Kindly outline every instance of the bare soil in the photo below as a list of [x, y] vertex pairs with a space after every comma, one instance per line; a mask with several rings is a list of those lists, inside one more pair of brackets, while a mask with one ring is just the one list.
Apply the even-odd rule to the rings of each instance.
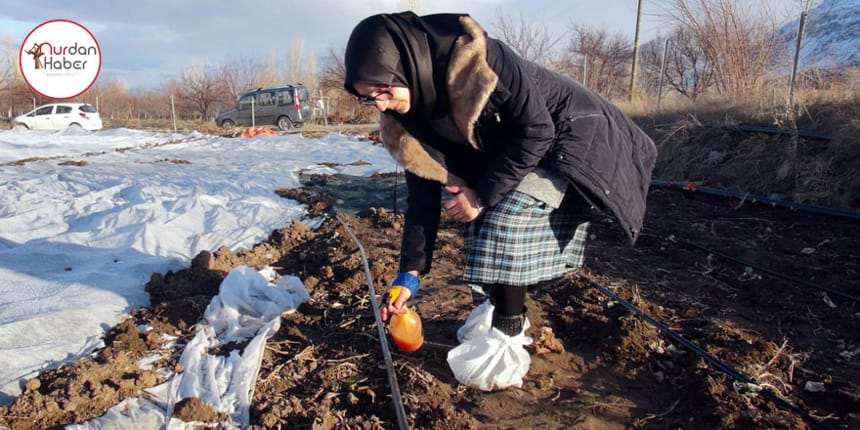
[[[426, 343], [419, 351], [407, 354], [394, 351], [394, 362], [410, 427], [426, 429], [473, 428], [674, 429], [817, 428], [807, 420], [767, 399], [765, 391], [798, 407], [829, 429], [860, 429], [860, 304], [815, 287], [827, 287], [853, 297], [860, 296], [860, 221], [806, 213], [674, 190], [654, 189], [650, 192], [646, 228], [636, 246], [631, 248], [610, 216], [595, 212], [583, 271], [532, 287], [527, 307], [535, 344], [530, 347], [533, 363], [522, 388], [485, 393], [459, 385], [446, 364], [446, 354], [456, 343], [456, 331], [473, 307], [468, 287], [459, 280], [463, 264], [461, 226], [443, 219], [432, 272], [422, 280], [421, 298], [413, 302], [424, 321]], [[168, 344], [187, 340], [221, 281], [233, 266], [273, 264], [281, 273], [300, 276], [312, 296], [296, 313], [284, 316], [280, 330], [268, 344], [254, 395], [250, 428], [379, 429], [398, 428], [358, 248], [336, 219], [330, 217], [315, 231], [298, 222], [272, 232], [269, 239], [250, 250], [234, 253], [224, 248], [200, 254], [186, 270], [153, 275], [147, 286], [152, 306], [134, 311], [129, 320], [113, 328], [95, 357], [45, 372], [26, 383], [26, 390], [9, 408], [0, 408], [2, 423], [13, 429], [53, 428], [97, 417], [119, 401], [165, 380], [164, 372], [140, 369], [138, 359], [155, 353], [164, 356], [155, 366], [175, 371], [179, 353]], [[340, 213], [366, 249], [375, 288], [381, 292], [396, 274], [402, 217], [384, 209], [370, 208], [354, 214]], [[597, 289], [596, 281], [733, 369], [757, 384], [743, 385]], [[307, 203], [313, 215], [321, 215], [344, 197], [321, 192], [327, 178], [320, 178], [316, 187], [278, 191], [280, 195]], [[187, 399], [177, 411], [182, 419], [216, 422], [223, 417], [197, 399]], [[748, 262], [741, 265], [691, 245], [702, 247]], [[792, 282], [767, 274], [760, 267], [804, 281]], [[391, 193], [389, 183], [379, 193]], [[174, 342], [162, 335], [179, 336]]]

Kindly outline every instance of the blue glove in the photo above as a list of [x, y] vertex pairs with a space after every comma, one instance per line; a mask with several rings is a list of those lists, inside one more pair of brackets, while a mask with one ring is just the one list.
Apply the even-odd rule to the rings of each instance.
[[399, 286], [403, 287], [407, 289], [411, 292], [411, 298], [415, 298], [419, 289], [419, 284], [420, 282], [418, 277], [407, 272], [401, 272], [395, 279], [392, 284], [394, 286]]

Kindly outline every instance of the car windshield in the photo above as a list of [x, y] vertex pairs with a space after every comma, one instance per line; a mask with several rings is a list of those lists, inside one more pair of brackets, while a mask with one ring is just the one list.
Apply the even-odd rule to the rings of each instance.
[[97, 112], [96, 108], [91, 105], [87, 104], [83, 105], [82, 104], [79, 108], [80, 111], [88, 113], [95, 113]]

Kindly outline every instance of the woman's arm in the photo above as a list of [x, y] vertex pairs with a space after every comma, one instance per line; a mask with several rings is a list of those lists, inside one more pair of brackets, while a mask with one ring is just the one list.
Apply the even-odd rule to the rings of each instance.
[[416, 271], [420, 273], [425, 273], [429, 272], [440, 220], [441, 204], [441, 185], [437, 182], [425, 179], [406, 171], [406, 180], [408, 192], [406, 216], [401, 245], [400, 272]]

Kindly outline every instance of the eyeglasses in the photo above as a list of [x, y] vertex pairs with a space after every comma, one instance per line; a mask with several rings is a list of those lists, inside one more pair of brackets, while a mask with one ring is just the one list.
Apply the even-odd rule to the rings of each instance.
[[390, 86], [385, 89], [380, 91], [376, 94], [372, 96], [359, 95], [357, 98], [359, 104], [364, 105], [373, 106], [379, 101], [390, 101], [393, 96], [392, 92], [390, 91], [391, 87]]

